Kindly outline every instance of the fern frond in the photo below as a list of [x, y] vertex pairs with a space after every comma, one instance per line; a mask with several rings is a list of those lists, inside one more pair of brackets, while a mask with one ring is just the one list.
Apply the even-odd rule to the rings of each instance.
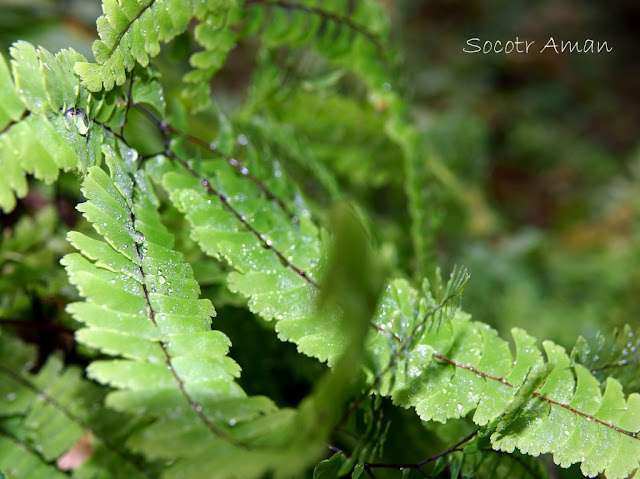
[[0, 58], [0, 84], [2, 87], [0, 90], [0, 129], [5, 130], [10, 123], [18, 121], [23, 115], [25, 108], [21, 99], [13, 85], [13, 81], [3, 54]]
[[[638, 466], [640, 447], [637, 432], [640, 428], [640, 421], [637, 415], [640, 395], [631, 394], [626, 401], [616, 380], [608, 380], [603, 395], [597, 380], [581, 365], [571, 368], [569, 358], [561, 347], [547, 341], [543, 343], [547, 362], [534, 344], [534, 340], [518, 329], [512, 330], [517, 352], [514, 359], [507, 344], [488, 326], [458, 316], [427, 333], [399, 371], [392, 396], [395, 403], [404, 407], [413, 406], [422, 419], [443, 422], [451, 418], [462, 417], [475, 410], [473, 420], [478, 426], [497, 421], [497, 430], [490, 436], [494, 449], [512, 452], [516, 447], [524, 453], [536, 456], [542, 453], [553, 453], [555, 462], [564, 467], [581, 461], [583, 473], [590, 476], [605, 471], [608, 478], [624, 478]], [[604, 450], [598, 454], [591, 453], [593, 447]], [[611, 440], [616, 444], [615, 448], [605, 447]]]
[[509, 454], [491, 449], [490, 444], [471, 453], [470, 449], [475, 449], [475, 444], [464, 449], [464, 454], [459, 458], [452, 458], [449, 467], [453, 470], [459, 470], [461, 478], [507, 477], [511, 479], [542, 479], [551, 476], [541, 460], [517, 453]]
[[[571, 367], [569, 358], [562, 348], [550, 342], [543, 343], [546, 361], [530, 336], [518, 329], [512, 331], [517, 353], [514, 359], [507, 342], [485, 324], [473, 322], [450, 302], [461, 293], [466, 277], [457, 273], [446, 286], [435, 284], [435, 297], [426, 286], [420, 294], [405, 281], [393, 281], [383, 296], [366, 343], [371, 358], [365, 369], [378, 394], [391, 396], [396, 405], [415, 408], [422, 420], [444, 421], [462, 417], [475, 410], [473, 421], [481, 426], [491, 423], [496, 430], [491, 437], [494, 448], [511, 452], [515, 447], [527, 454], [553, 453], [556, 462], [564, 466], [581, 461], [584, 474], [592, 475], [606, 470], [607, 477], [623, 478], [638, 466], [640, 421], [636, 416], [640, 402], [640, 395], [633, 394], [625, 401], [618, 382], [609, 378], [603, 396], [597, 380], [582, 366]], [[297, 343], [300, 351], [323, 360], [337, 356], [344, 347], [338, 330], [330, 329], [336, 321], [321, 319], [313, 307], [313, 298], [319, 293], [318, 286], [302, 278], [295, 268], [307, 268], [306, 274], [321, 284], [323, 257], [317, 255], [326, 250], [320, 231], [308, 227], [304, 217], [299, 226], [287, 220], [276, 204], [256, 191], [252, 193], [238, 185], [239, 178], [225, 168], [209, 167], [216, 175], [204, 179], [160, 163], [156, 168], [164, 173], [163, 182], [176, 206], [185, 213], [192, 226], [192, 236], [208, 254], [223, 259], [237, 271], [229, 275], [229, 287], [249, 297], [250, 308], [267, 320], [275, 319], [279, 338]], [[613, 440], [618, 448], [607, 448], [607, 454], [590, 454], [594, 439], [600, 447]], [[221, 189], [214, 194], [202, 188], [204, 182], [217, 185]], [[438, 316], [443, 308], [448, 308], [447, 321]], [[282, 263], [279, 256], [290, 256], [290, 264]], [[275, 223], [269, 221], [274, 217], [282, 219]]]
[[28, 42], [18, 41], [11, 48], [13, 79], [9, 73], [4, 58], [0, 59], [0, 88], [3, 98], [0, 116], [0, 167], [3, 173], [0, 179], [0, 206], [5, 211], [11, 211], [16, 205], [15, 197], [22, 197], [26, 195], [28, 187], [25, 175], [31, 174], [37, 179], [50, 183], [56, 180], [60, 170], [85, 169], [100, 161], [101, 130], [90, 124], [86, 114], [91, 108], [96, 115], [105, 103], [88, 96], [87, 92], [80, 88], [78, 78], [73, 72], [74, 63], [85, 59], [73, 50], [64, 50], [54, 56], [43, 48], [36, 49]]
[[145, 477], [152, 478], [157, 477], [153, 470], [140, 459], [127, 452], [121, 445], [124, 438], [140, 424], [136, 419], [103, 409], [100, 405], [104, 397], [104, 390], [82, 378], [80, 369], [73, 367], [63, 368], [59, 358], [53, 356], [36, 375], [27, 371], [34, 363], [34, 350], [16, 340], [4, 335], [0, 346], [0, 376], [4, 377], [0, 383], [0, 469], [11, 478], [34, 477], [70, 477], [60, 471], [55, 463], [85, 435], [90, 434], [93, 452], [74, 472], [74, 477], [106, 477], [110, 474], [124, 474], [133, 478]]
[[[298, 225], [294, 224], [278, 205], [256, 191], [247, 192], [245, 181], [227, 168], [208, 165], [210, 173], [216, 167], [216, 177], [207, 179], [194, 176], [167, 162], [160, 162], [155, 169], [177, 208], [185, 213], [193, 228], [192, 237], [207, 254], [226, 260], [236, 271], [229, 278], [231, 289], [250, 297], [249, 308], [267, 320], [278, 319], [277, 330], [283, 339], [305, 339], [297, 343], [300, 351], [323, 360], [341, 355], [345, 345], [338, 324], [334, 321], [317, 320], [314, 299], [318, 293], [317, 283], [320, 279], [319, 259], [324, 257], [327, 246], [319, 241], [320, 232], [307, 216], [299, 213], [304, 209], [298, 210]], [[224, 190], [213, 192], [202, 189], [203, 180], [206, 184], [223, 185]], [[286, 333], [281, 328], [286, 325], [290, 328]], [[319, 344], [320, 348], [314, 348], [313, 343]], [[295, 334], [296, 324], [300, 335]]]
[[240, 7], [234, 2], [218, 3], [215, 8], [200, 17], [201, 22], [195, 29], [195, 38], [204, 49], [193, 54], [190, 58], [189, 63], [194, 69], [183, 76], [185, 81], [190, 84], [185, 93], [193, 102], [193, 109], [199, 112], [211, 104], [209, 86], [211, 78], [223, 67], [229, 53], [236, 45], [242, 34], [242, 30], [237, 28], [244, 15]]
[[[135, 155], [125, 148], [106, 145], [105, 154], [112, 176], [97, 167], [91, 168], [82, 188], [88, 201], [78, 207], [105, 241], [90, 238], [79, 233], [71, 233], [68, 238], [81, 252], [63, 258], [70, 280], [88, 300], [68, 306], [69, 312], [87, 326], [76, 333], [78, 341], [109, 355], [121, 358], [94, 361], [87, 369], [89, 376], [116, 389], [106, 397], [107, 406], [154, 421], [129, 438], [130, 447], [152, 459], [171, 461], [165, 476], [208, 477], [213, 469], [219, 477], [259, 477], [266, 471], [286, 463], [292, 474], [316, 459], [329, 426], [319, 421], [318, 408], [327, 406], [311, 399], [299, 411], [278, 409], [265, 397], [248, 397], [234, 381], [239, 374], [239, 366], [226, 356], [230, 343], [224, 333], [210, 330], [210, 319], [215, 313], [209, 300], [198, 299], [199, 289], [190, 267], [173, 248], [173, 238], [159, 220], [158, 203], [147, 175], [135, 168]], [[303, 431], [310, 434], [309, 441], [296, 441], [291, 438]]]
[[[263, 34], [264, 40], [273, 45], [284, 45], [299, 46], [307, 44], [310, 39], [327, 43], [322, 45], [328, 54], [346, 51], [344, 40], [354, 40], [355, 34], [378, 49], [378, 54], [383, 54], [385, 49], [382, 42], [388, 31], [388, 25], [385, 20], [385, 15], [380, 15], [381, 7], [374, 2], [364, 1], [358, 1], [349, 6], [341, 1], [330, 0], [323, 2], [320, 7], [316, 1], [254, 0], [247, 0], [244, 6], [268, 10], [270, 21], [265, 22], [268, 26]], [[324, 35], [328, 30], [333, 37], [333, 46], [328, 46], [329, 39]]]
[[[254, 113], [252, 117], [252, 124], [246, 126], [250, 132], [256, 132], [269, 147], [289, 153], [279, 161], [291, 168], [285, 161], [290, 158], [306, 169], [311, 169], [329, 192], [339, 190], [330, 174], [322, 170], [328, 170], [356, 187], [378, 188], [401, 179], [397, 176], [398, 158], [403, 154], [401, 149], [385, 135], [381, 135], [387, 119], [372, 107], [350, 98], [338, 95], [330, 91], [301, 92], [294, 88], [286, 89], [282, 88], [280, 93], [284, 93], [283, 101], [275, 101], [266, 89], [260, 92], [267, 96], [256, 99], [262, 110], [268, 104], [269, 117], [263, 119]], [[304, 150], [300, 151], [300, 145], [304, 145]], [[362, 161], [363, 156], [370, 161]], [[254, 90], [253, 95], [260, 94]], [[306, 165], [310, 160], [314, 163]]]
[[79, 62], [75, 65], [75, 71], [82, 79], [82, 85], [91, 91], [110, 90], [116, 85], [122, 85], [126, 79], [126, 73], [132, 70], [136, 62], [144, 66], [148, 65], [149, 55], [154, 56], [160, 52], [160, 41], [168, 41], [185, 30], [191, 17], [192, 2], [179, 2], [171, 0], [111, 0], [103, 2], [103, 14], [97, 21], [99, 38], [93, 45], [93, 52], [97, 63]]
[[[161, 222], [157, 211], [158, 203], [145, 176], [141, 174], [134, 175], [133, 165], [124, 166], [114, 150], [107, 146], [105, 151], [112, 173], [111, 178], [95, 166], [91, 169], [82, 189], [89, 201], [78, 207], [107, 242], [95, 240], [78, 233], [71, 233], [69, 239], [83, 254], [68, 255], [62, 260], [72, 281], [88, 301], [69, 305], [69, 312], [89, 327], [77, 332], [78, 340], [111, 355], [120, 356], [126, 359], [94, 362], [88, 369], [90, 376], [122, 390], [109, 396], [109, 404], [121, 408], [146, 407], [147, 395], [161, 394], [168, 402], [183, 403], [183, 415], [193, 410], [205, 426], [217, 435], [226, 436], [203, 410], [200, 400], [212, 401], [218, 396], [237, 399], [240, 404], [245, 393], [232, 381], [240, 373], [237, 364], [225, 357], [229, 341], [222, 333], [210, 330], [210, 319], [215, 313], [210, 301], [198, 299], [199, 287], [193, 278], [192, 271], [179, 254], [172, 250], [173, 239]], [[204, 356], [205, 351], [212, 354], [208, 357]], [[129, 373], [123, 376], [122, 369]]]
[[420, 138], [416, 129], [401, 116], [392, 115], [387, 122], [385, 130], [387, 134], [403, 151], [404, 183], [404, 189], [407, 200], [407, 210], [411, 220], [410, 233], [414, 253], [413, 262], [413, 270], [416, 277], [421, 277], [431, 272], [435, 265], [434, 238], [439, 225], [432, 201], [433, 197], [432, 175], [425, 161], [420, 145]]
[[[236, 141], [231, 125], [221, 119], [219, 142], [210, 144], [168, 126], [160, 87], [151, 69], [133, 71], [136, 64], [146, 66], [164, 43], [187, 29], [192, 17], [200, 20], [194, 35], [204, 48], [190, 59], [195, 69], [187, 76], [206, 105], [209, 81], [240, 37], [258, 32], [268, 53], [282, 46], [315, 48], [332, 65], [355, 73], [365, 83], [372, 106], [362, 116], [357, 102], [335, 95], [323, 99], [345, 125], [364, 119], [359, 129], [343, 129], [342, 135], [363, 134], [365, 142], [385, 130], [381, 143], [351, 151], [341, 142], [346, 173], [358, 172], [367, 185], [384, 184], [391, 174], [353, 168], [363, 153], [374, 150], [391, 158], [403, 154], [417, 277], [432, 267], [434, 222], [422, 184], [433, 172], [423, 166], [421, 135], [406, 119], [406, 105], [392, 87], [382, 44], [389, 31], [378, 2], [250, 0], [243, 2], [152, 0], [105, 0], [94, 50], [98, 64], [91, 64], [73, 51], [53, 55], [20, 41], [12, 47], [11, 74], [3, 58], [0, 62], [0, 168], [0, 206], [7, 212], [27, 190], [26, 174], [51, 183], [62, 169], [86, 172], [82, 191], [87, 199], [79, 208], [98, 234], [98, 239], [75, 232], [67, 237], [78, 251], [61, 260], [84, 300], [70, 305], [67, 310], [85, 326], [77, 332], [77, 341], [105, 355], [87, 368], [88, 377], [113, 389], [109, 394], [54, 358], [37, 374], [28, 373], [29, 355], [10, 341], [0, 342], [0, 469], [22, 459], [38, 474], [59, 475], [53, 462], [89, 431], [96, 437], [96, 452], [74, 475], [85, 478], [106, 471], [114, 477], [154, 476], [157, 468], [167, 477], [209, 477], [214, 469], [219, 477], [260, 477], [275, 469], [282, 475], [297, 475], [319, 457], [352, 385], [360, 385], [361, 393], [338, 426], [370, 396], [390, 397], [395, 405], [414, 409], [422, 420], [443, 422], [468, 416], [479, 428], [478, 439], [500, 452], [550, 453], [561, 467], [580, 462], [584, 475], [604, 474], [615, 479], [627, 476], [640, 466], [640, 394], [623, 395], [621, 384], [604, 368], [626, 366], [637, 345], [627, 330], [610, 345], [595, 346], [596, 359], [581, 342], [570, 358], [561, 347], [547, 340], [539, 350], [535, 340], [518, 328], [512, 331], [515, 350], [488, 325], [472, 321], [458, 306], [468, 275], [456, 269], [449, 280], [417, 288], [404, 278], [390, 281], [378, 301], [373, 261], [359, 256], [369, 245], [362, 231], [350, 246], [342, 242], [331, 266], [329, 234], [312, 221], [308, 205], [277, 164], [270, 164], [256, 147], [281, 148], [302, 131], [312, 139], [313, 167], [328, 191], [339, 197], [337, 183], [325, 167], [335, 149], [322, 151], [322, 142], [346, 139], [327, 135], [333, 125], [314, 123], [309, 111], [290, 115], [295, 130], [277, 132], [281, 137], [269, 140], [272, 117], [287, 116], [285, 101], [262, 123], [245, 123], [260, 137], [261, 145]], [[205, 252], [232, 268], [226, 279], [231, 290], [247, 298], [250, 310], [273, 324], [280, 339], [296, 344], [300, 352], [328, 362], [334, 372], [322, 378], [298, 409], [278, 409], [268, 398], [247, 395], [236, 382], [241, 368], [228, 356], [230, 341], [222, 332], [211, 329], [214, 306], [202, 296], [191, 267], [175, 248], [173, 236], [163, 224], [154, 186], [161, 184], [190, 225], [190, 235]], [[141, 169], [137, 152], [127, 146], [124, 131], [130, 107], [152, 117], [139, 103], [149, 104], [164, 117], [152, 119], [164, 141], [164, 152]], [[274, 58], [264, 53], [266, 78], [258, 105], [278, 81]], [[337, 477], [347, 464], [338, 457], [321, 466]], [[323, 80], [331, 89], [343, 73], [332, 71]], [[193, 159], [187, 141], [209, 149]], [[119, 88], [128, 78], [132, 82], [123, 107]], [[299, 161], [307, 152], [295, 144], [289, 153]], [[311, 105], [314, 100], [300, 93], [295, 99]], [[97, 166], [104, 154], [110, 174]], [[131, 450], [144, 455], [151, 465], [130, 454]]]
[[67, 285], [66, 274], [59, 268], [58, 259], [68, 252], [68, 245], [64, 240], [59, 229], [60, 218], [53, 206], [45, 206], [33, 216], [24, 216], [11, 228], [6, 228], [0, 238], [0, 269], [3, 273], [0, 277], [0, 290], [5, 292], [0, 307], [0, 323], [5, 319], [18, 317], [33, 305], [33, 296], [42, 297], [57, 295], [65, 296], [63, 291]]
[[[313, 90], [318, 87], [304, 79], [289, 90], [285, 82], [286, 74], [273, 67], [276, 61], [266, 48], [261, 51], [247, 110], [253, 115], [267, 113], [282, 121], [296, 125], [296, 134], [301, 134], [317, 149], [316, 156], [326, 161], [340, 173], [345, 172], [351, 182], [367, 181], [376, 186], [392, 177], [397, 178], [397, 157], [403, 158], [403, 184], [408, 203], [411, 239], [414, 251], [413, 268], [416, 279], [432, 273], [435, 267], [434, 239], [440, 222], [434, 205], [433, 176], [430, 162], [425, 162], [423, 141], [417, 130], [407, 119], [407, 104], [399, 94], [388, 65], [390, 53], [382, 50], [378, 44], [388, 37], [388, 25], [378, 24], [371, 27], [376, 29], [379, 42], [367, 41], [366, 36], [355, 34], [351, 41], [362, 41], [362, 51], [347, 50], [343, 57], [331, 53], [331, 47], [325, 50], [325, 42], [318, 41], [315, 50], [328, 59], [331, 65], [356, 74], [365, 85], [370, 108], [365, 110], [360, 103], [340, 95], [331, 94], [338, 77], [331, 71], [319, 80], [313, 76], [315, 82], [327, 82], [315, 95], [300, 93], [301, 90]], [[334, 23], [331, 8], [335, 8], [342, 19], [344, 2], [328, 2], [317, 8], [314, 2], [309, 2], [310, 17], [324, 18], [317, 10], [323, 10], [325, 20], [300, 29], [306, 32], [317, 26], [320, 30], [315, 34], [320, 38], [333, 38], [327, 23]], [[286, 10], [283, 5], [295, 4], [289, 13], [293, 18], [290, 22], [295, 23], [300, 11], [305, 11], [305, 2], [259, 2], [249, 2], [264, 8], [269, 5], [277, 11]], [[376, 2], [355, 2], [360, 13], [358, 25], [368, 25], [366, 18], [379, 16], [373, 12], [382, 7]], [[325, 111], [330, 111], [333, 120], [325, 132], [322, 123]], [[335, 143], [341, 144], [341, 155], [336, 155], [333, 147], [327, 145]], [[339, 29], [339, 37], [350, 37], [349, 28]], [[372, 127], [373, 138], [362, 139]], [[362, 162], [363, 155], [369, 155], [374, 161]], [[347, 122], [353, 114], [359, 116], [353, 123]], [[360, 149], [351, 152], [352, 145], [357, 143]], [[384, 155], [389, 155], [388, 163], [381, 161]], [[353, 137], [360, 138], [360, 142], [354, 142]], [[278, 18], [280, 24], [287, 21]], [[360, 126], [354, 130], [354, 123]]]
[[345, 8], [344, 1], [327, 1], [319, 5], [314, 0], [288, 1], [251, 0], [238, 7], [221, 6], [205, 15], [195, 31], [196, 40], [204, 47], [204, 51], [195, 53], [189, 61], [196, 68], [185, 76], [185, 80], [193, 85], [188, 93], [194, 100], [194, 108], [201, 109], [210, 103], [208, 85], [213, 75], [222, 67], [228, 54], [243, 37], [256, 33], [268, 50], [284, 46], [291, 48], [312, 47], [331, 62], [355, 73], [362, 77], [367, 85], [375, 90], [382, 88], [388, 80], [388, 53], [384, 46], [388, 35], [389, 26], [381, 12], [381, 7], [376, 1], [362, 0], [353, 3], [352, 8]]
[[640, 339], [628, 324], [621, 330], [617, 329], [610, 335], [598, 334], [594, 341], [589, 342], [583, 338], [579, 338], [571, 353], [572, 361], [577, 361], [591, 371], [599, 381], [604, 381], [608, 376], [617, 379], [627, 391], [640, 392], [640, 381], [637, 376], [636, 372], [640, 354]]
[[[258, 150], [262, 152], [263, 161], [272, 161], [273, 164], [285, 166], [287, 171], [300, 169], [301, 173], [295, 176], [302, 177], [319, 184], [323, 196], [335, 202], [343, 196], [335, 174], [316, 156], [316, 149], [303, 140], [299, 129], [290, 124], [281, 124], [269, 118], [262, 118], [257, 116], [252, 118], [251, 124], [246, 125], [247, 132]], [[305, 188], [306, 191], [317, 189], [315, 188]]]
[[160, 52], [160, 44], [168, 42], [186, 30], [193, 17], [201, 21], [196, 30], [196, 39], [205, 47], [205, 51], [194, 54], [191, 60], [192, 65], [198, 69], [186, 77], [187, 81], [199, 82], [207, 75], [211, 76], [223, 65], [229, 50], [234, 46], [236, 35], [229, 27], [237, 21], [227, 21], [227, 14], [237, 15], [241, 12], [234, 2], [158, 0], [108, 0], [103, 3], [103, 14], [97, 21], [99, 40], [94, 41], [93, 50], [96, 64], [84, 61], [76, 63], [75, 70], [82, 79], [82, 85], [92, 92], [104, 90], [108, 91], [123, 84], [127, 80], [127, 75], [137, 63], [144, 67], [149, 64], [149, 60]]

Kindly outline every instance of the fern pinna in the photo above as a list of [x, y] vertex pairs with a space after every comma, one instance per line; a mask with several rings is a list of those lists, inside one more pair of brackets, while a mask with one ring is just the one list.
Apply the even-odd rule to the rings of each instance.
[[[389, 26], [381, 6], [375, 1], [332, 2], [259, 0], [236, 1], [106, 0], [99, 21], [94, 64], [70, 49], [55, 55], [22, 41], [13, 44], [10, 65], [0, 60], [0, 206], [8, 213], [28, 191], [27, 175], [51, 183], [64, 171], [76, 172], [84, 199], [77, 207], [93, 230], [72, 231], [66, 237], [75, 250], [60, 260], [79, 295], [65, 309], [76, 321], [75, 339], [91, 360], [85, 372], [54, 355], [37, 368], [34, 349], [3, 329], [0, 344], [0, 471], [7, 477], [149, 477], [154, 478], [299, 477], [315, 466], [314, 477], [375, 476], [385, 471], [428, 477], [445, 474], [540, 477], [547, 470], [529, 457], [549, 452], [562, 468], [578, 462], [584, 476], [626, 477], [636, 471], [640, 457], [640, 395], [624, 396], [620, 380], [633, 386], [633, 376], [608, 376], [583, 339], [571, 354], [548, 340], [541, 345], [519, 328], [512, 331], [514, 349], [488, 325], [473, 321], [458, 306], [468, 275], [457, 268], [443, 284], [439, 275], [417, 287], [408, 278], [382, 279], [384, 267], [369, 249], [370, 239], [353, 213], [339, 213], [330, 234], [317, 220], [324, 214], [320, 203], [294, 182], [296, 167], [313, 173], [317, 187], [341, 199], [341, 179], [322, 160], [326, 153], [304, 122], [282, 125], [278, 114], [293, 96], [308, 105], [315, 100], [292, 89], [301, 83], [322, 93], [335, 109], [361, 119], [392, 158], [402, 157], [414, 255], [413, 276], [419, 276], [433, 257], [434, 216], [427, 207], [432, 194], [420, 187], [431, 176], [422, 169], [419, 155], [420, 139], [392, 82], [395, 56], [386, 39]], [[296, 407], [279, 407], [270, 398], [245, 393], [229, 338], [217, 328], [213, 302], [229, 299], [218, 289], [205, 298], [193, 269], [203, 263], [190, 241], [216, 261], [215, 277], [282, 341], [296, 344], [298, 352], [327, 363], [331, 368]], [[260, 38], [259, 62], [248, 101], [232, 122], [216, 110], [217, 131], [194, 134], [186, 112], [212, 111], [208, 84], [238, 41], [251, 34]], [[425, 460], [398, 464], [379, 461], [387, 425], [380, 415], [393, 406], [413, 408], [425, 425], [466, 417], [455, 445]], [[182, 97], [167, 108], [158, 70], [151, 63], [163, 43], [190, 31], [203, 49], [192, 54]], [[317, 78], [292, 80], [277, 58], [285, 47], [289, 53], [311, 46], [321, 71]], [[609, 365], [636, 353], [632, 330], [625, 330], [620, 348], [600, 342], [599, 359], [610, 352]], [[367, 93], [368, 105], [347, 96], [336, 87], [347, 71]], [[88, 438], [92, 451], [69, 471], [63, 459], [82, 438]], [[131, 137], [149, 126], [161, 141], [142, 144], [156, 149], [140, 153]]]

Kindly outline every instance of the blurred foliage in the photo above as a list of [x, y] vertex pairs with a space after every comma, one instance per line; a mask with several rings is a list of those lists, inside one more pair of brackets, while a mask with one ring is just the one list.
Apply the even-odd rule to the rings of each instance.
[[[406, 60], [397, 68], [407, 73], [402, 88], [411, 105], [410, 114], [418, 126], [424, 161], [438, 223], [436, 243], [439, 262], [447, 269], [455, 264], [465, 264], [471, 275], [463, 301], [464, 311], [504, 332], [517, 325], [537, 337], [550, 338], [570, 349], [579, 335], [598, 345], [597, 331], [606, 336], [627, 323], [638, 330], [640, 278], [640, 144], [638, 140], [640, 109], [637, 86], [640, 64], [634, 58], [639, 33], [634, 22], [640, 15], [638, 2], [622, 0], [606, 3], [565, 0], [464, 2], [460, 0], [380, 0], [387, 7]], [[273, 147], [271, 160], [283, 163], [321, 208], [343, 199], [341, 190], [367, 207], [376, 224], [371, 232], [395, 269], [406, 270], [411, 252], [399, 147], [378, 131], [385, 127], [379, 117], [362, 115], [363, 104], [357, 102], [364, 89], [352, 77], [324, 74], [324, 63], [311, 52], [282, 52], [282, 89], [265, 98], [251, 98], [248, 79], [260, 77], [261, 53], [250, 39], [240, 43], [211, 83], [214, 99], [224, 112], [238, 121], [256, 144], [267, 136]], [[5, 320], [33, 317], [34, 305], [41, 304], [52, 322], [66, 325], [64, 306], [75, 297], [56, 261], [70, 250], [57, 223], [76, 224], [67, 204], [79, 201], [79, 191], [61, 182], [55, 188], [36, 186], [11, 216], [4, 215], [0, 255], [1, 281], [21, 284], [14, 298], [3, 298], [0, 315]], [[273, 325], [255, 322], [226, 288], [224, 266], [193, 262], [196, 278], [219, 311], [214, 324], [228, 334], [234, 345], [234, 359], [244, 368], [240, 382], [249, 394], [266, 394], [281, 406], [296, 405], [325, 367], [296, 353], [294, 347], [262, 333]], [[99, 1], [61, 0], [4, 1], [0, 3], [0, 45], [4, 52], [17, 37], [54, 51], [71, 46], [90, 58], [95, 19], [100, 11]], [[383, 442], [371, 447], [388, 461], [414, 461], [442, 451], [471, 432], [470, 425], [450, 422], [443, 428], [419, 422], [413, 413], [372, 401], [356, 419], [386, 432]], [[608, 41], [615, 49], [611, 54], [509, 54], [467, 54], [462, 51], [468, 38], [494, 40], [527, 39], [542, 47], [550, 36], [559, 39]], [[186, 33], [162, 53], [157, 62], [168, 98], [181, 88], [181, 76], [189, 69], [184, 58], [193, 51], [193, 33]], [[472, 453], [436, 464], [436, 472], [478, 469], [479, 477], [489, 477], [493, 469], [515, 467], [525, 477], [537, 477], [524, 461], [503, 465], [498, 458], [478, 461]], [[180, 215], [168, 213], [179, 246], [188, 261], [199, 256]], [[169, 105], [175, 123], [186, 122], [194, 135], [208, 130], [214, 120], [205, 114], [186, 120], [177, 105]], [[296, 140], [304, 134], [307, 164], [290, 164], [289, 150], [303, 147]], [[268, 100], [274, 118], [256, 117], [256, 106]], [[576, 468], [553, 470], [554, 477], [581, 477]], [[37, 251], [28, 263], [14, 263], [24, 250]], [[343, 156], [330, 156], [325, 144], [342, 145]], [[368, 158], [358, 157], [363, 148], [351, 151], [349, 143], [367, 144]], [[351, 99], [326, 93], [328, 87], [350, 92]], [[354, 440], [345, 435], [335, 444], [347, 450]], [[397, 471], [376, 470], [376, 477], [398, 477]], [[587, 359], [589, 349], [580, 342], [575, 354]], [[336, 122], [319, 122], [331, 110]], [[158, 138], [142, 146], [153, 152]], [[238, 108], [247, 96], [252, 100]]]
[[[640, 310], [636, 299], [640, 278], [638, 271], [638, 127], [640, 119], [636, 86], [640, 65], [632, 60], [639, 35], [631, 19], [638, 16], [638, 3], [622, 0], [605, 5], [594, 2], [559, 1], [474, 3], [439, 0], [393, 4], [411, 75], [408, 83], [417, 120], [422, 123], [436, 153], [466, 189], [455, 204], [446, 204], [445, 222], [439, 242], [441, 258], [447, 262], [467, 265], [472, 278], [465, 292], [464, 307], [476, 317], [505, 331], [518, 324], [535, 335], [551, 337], [570, 348], [578, 333], [593, 338], [598, 330], [610, 331], [629, 322], [637, 327]], [[463, 54], [467, 38], [486, 40], [535, 40], [529, 54]], [[550, 38], [583, 42], [587, 38], [613, 45], [613, 53], [573, 54], [538, 53]], [[456, 199], [455, 190], [449, 187], [449, 201]], [[491, 204], [489, 216], [485, 205]]]

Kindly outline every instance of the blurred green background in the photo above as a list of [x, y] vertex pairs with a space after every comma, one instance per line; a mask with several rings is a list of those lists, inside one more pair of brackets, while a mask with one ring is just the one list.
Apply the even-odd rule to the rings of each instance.
[[[595, 2], [591, 1], [473, 2], [444, 1], [404, 2], [397, 14], [406, 54], [416, 118], [428, 130], [435, 152], [466, 188], [467, 197], [451, 205], [443, 193], [447, 209], [439, 243], [444, 264], [461, 263], [468, 267], [472, 277], [465, 295], [464, 308], [478, 319], [505, 329], [520, 325], [538, 337], [552, 338], [569, 348], [578, 334], [593, 336], [597, 329], [610, 330], [627, 322], [637, 327], [640, 316], [638, 260], [638, 207], [640, 99], [638, 84], [640, 66], [636, 49], [640, 33], [636, 27], [640, 5], [634, 1]], [[530, 54], [463, 53], [467, 38], [486, 40], [535, 40]], [[556, 40], [608, 42], [612, 53], [538, 53], [551, 36]], [[467, 196], [478, 191], [479, 200]]]

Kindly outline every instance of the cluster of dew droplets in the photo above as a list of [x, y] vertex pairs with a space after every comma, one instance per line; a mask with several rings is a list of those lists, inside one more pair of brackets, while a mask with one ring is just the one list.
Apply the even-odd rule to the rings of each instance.
[[[627, 337], [627, 342], [625, 346], [621, 352], [622, 356], [627, 357], [633, 355], [636, 351], [639, 340], [634, 340], [634, 333], [631, 331], [629, 331]], [[624, 360], [625, 365], [627, 360]]]

